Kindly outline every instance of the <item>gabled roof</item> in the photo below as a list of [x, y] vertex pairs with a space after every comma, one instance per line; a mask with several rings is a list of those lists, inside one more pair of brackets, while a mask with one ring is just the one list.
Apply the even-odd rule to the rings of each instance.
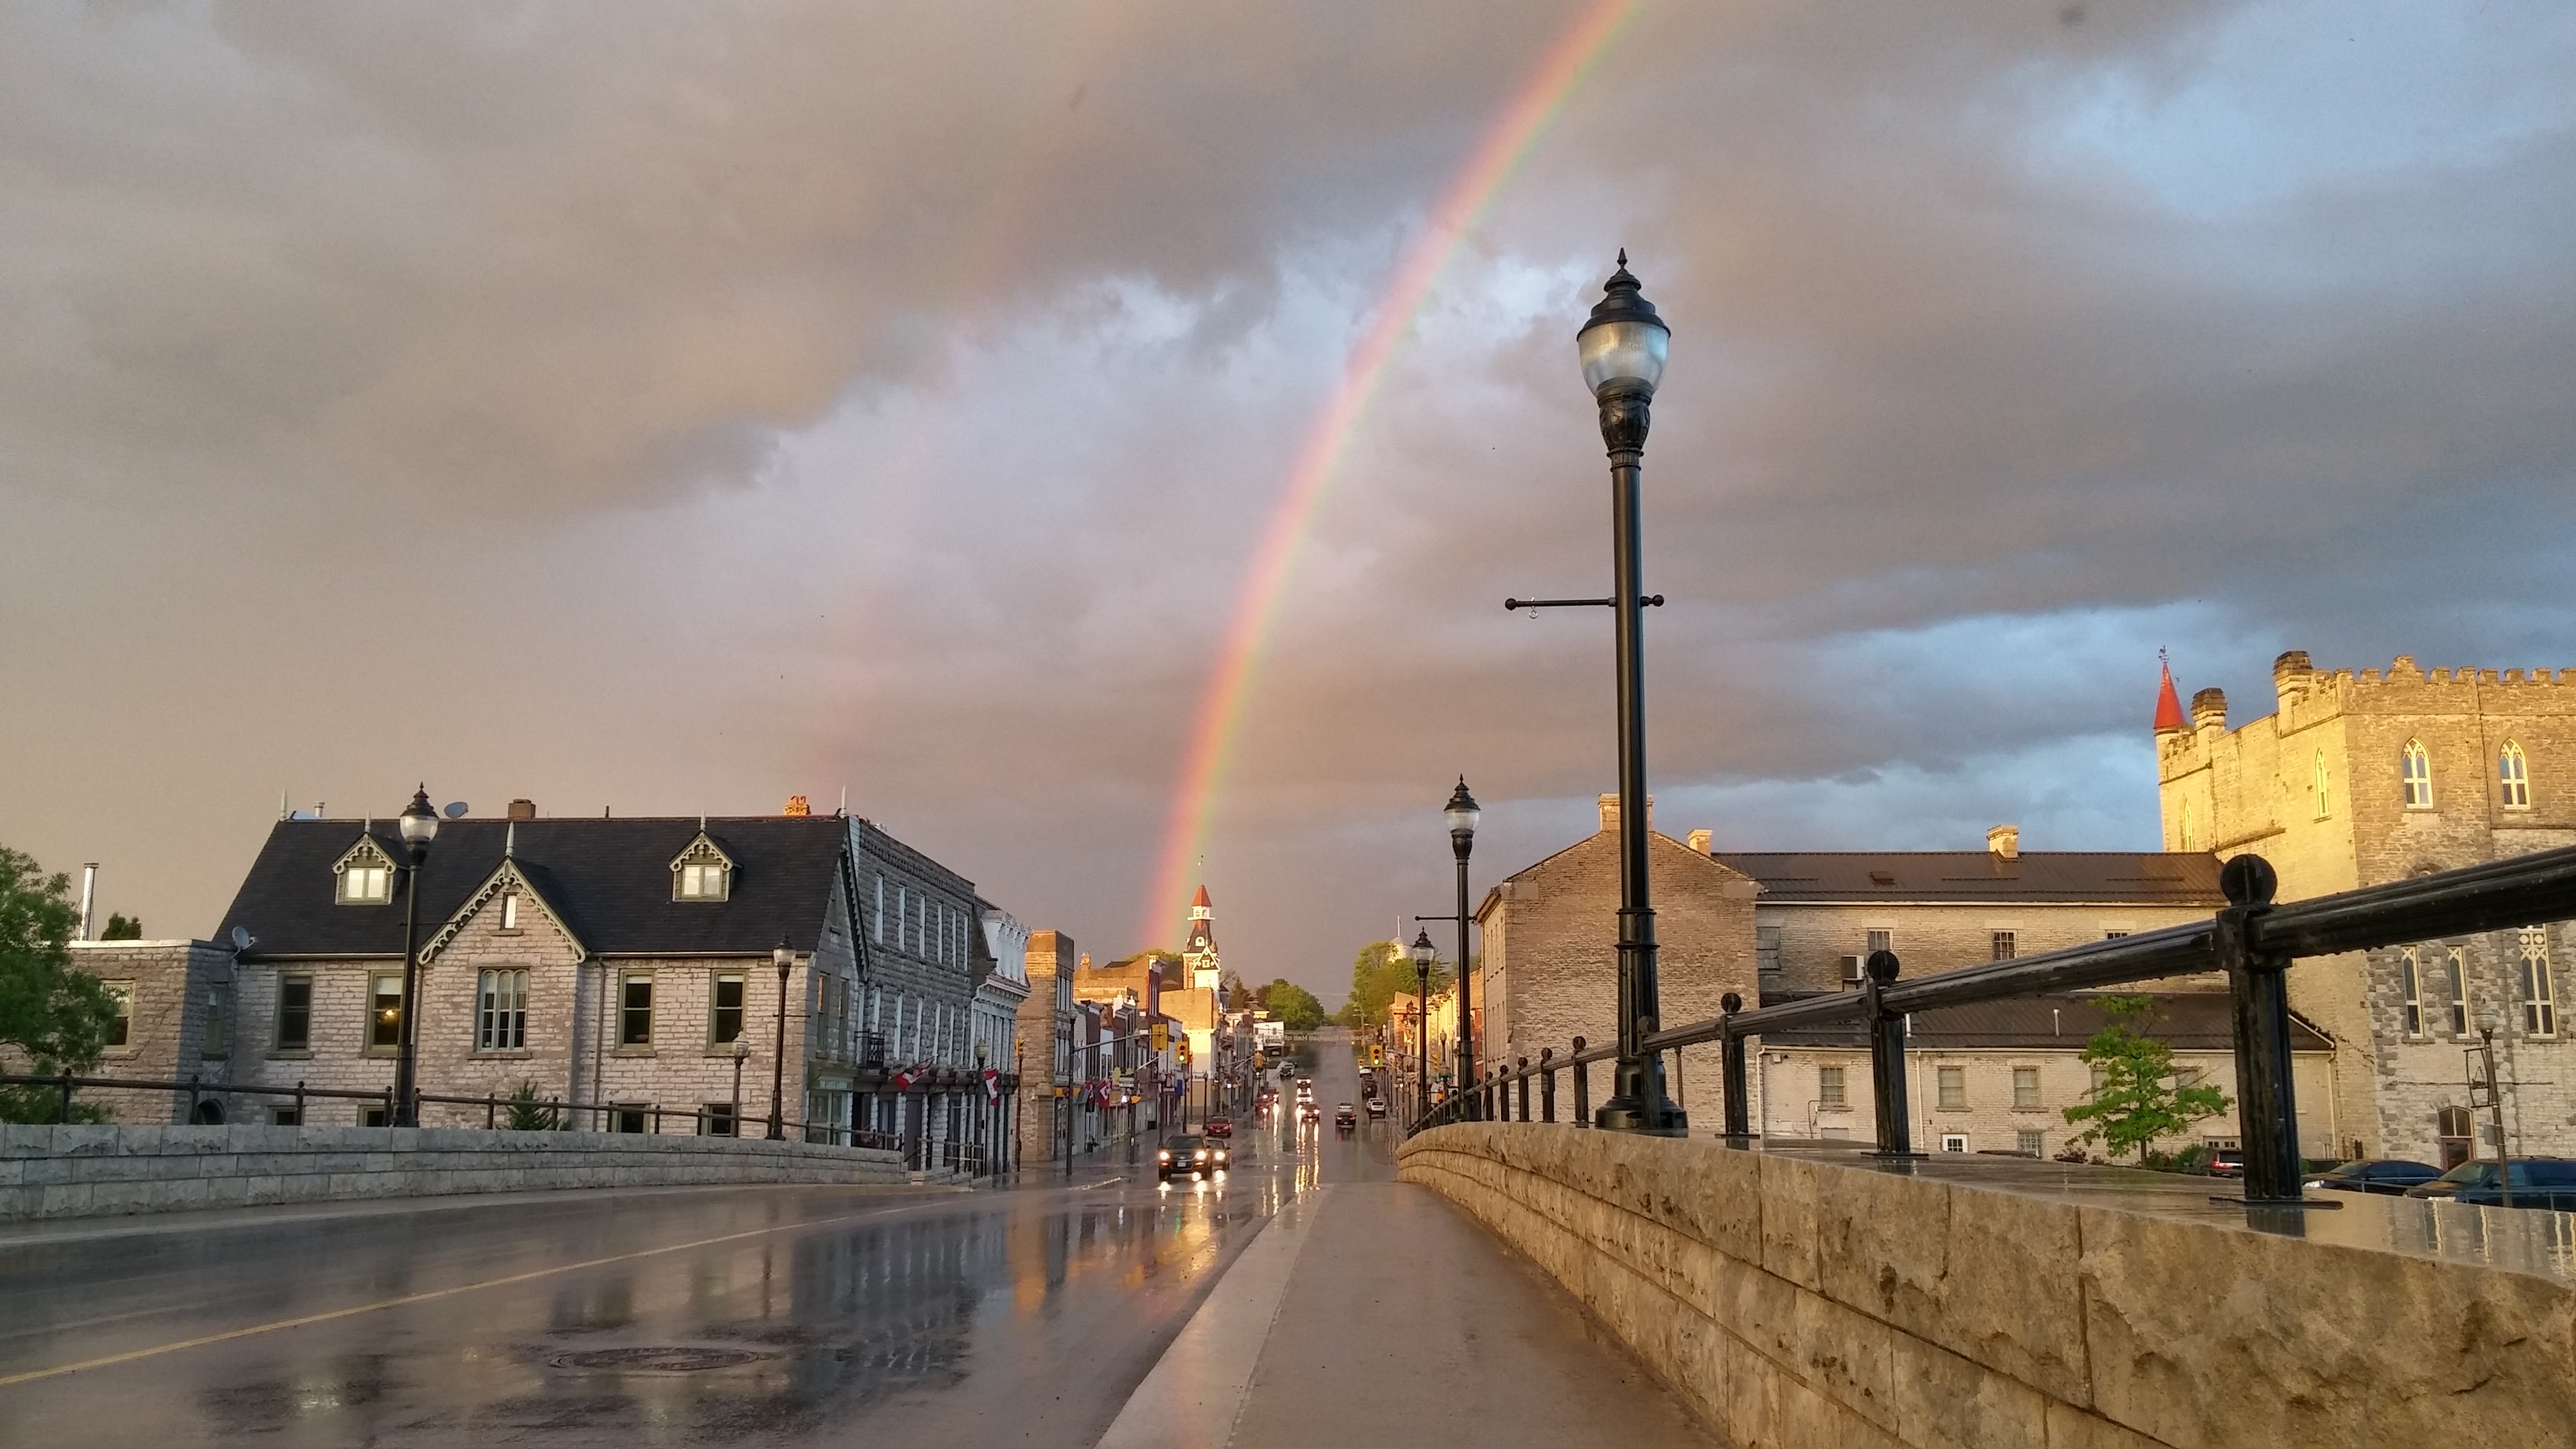
[[2009, 860], [1988, 850], [1948, 852], [1719, 852], [1713, 857], [1760, 882], [1763, 904], [1951, 901], [2042, 904], [2084, 903], [2206, 906], [2214, 910], [2227, 903], [2218, 886], [2219, 861], [2213, 854], [2172, 852], [2024, 852]]
[[[515, 825], [515, 865], [577, 940], [601, 955], [766, 954], [784, 938], [792, 950], [814, 951], [838, 888], [837, 865], [850, 822], [836, 816], [711, 818], [705, 832], [737, 866], [730, 897], [722, 901], [674, 901], [670, 863], [699, 835], [701, 820], [688, 818], [469, 819], [443, 822], [421, 873], [421, 933], [425, 941], [494, 876]], [[276, 822], [215, 936], [239, 925], [256, 938], [255, 956], [401, 956], [407, 872], [388, 905], [339, 905], [332, 867], [361, 838], [362, 826], [343, 820], [290, 820]], [[395, 860], [404, 859], [394, 825], [378, 820], [364, 832]]]
[[[1908, 1050], [1934, 1051], [1984, 1048], [2079, 1051], [2110, 1019], [2098, 995], [2055, 994], [2006, 999], [1911, 1013], [1907, 1038]], [[2157, 1006], [2140, 1027], [2141, 1032], [2182, 1051], [2233, 1051], [2232, 998], [2224, 992], [2148, 992]], [[1867, 1050], [1865, 1027], [1856, 1023], [1775, 1031], [1761, 1037], [1766, 1046], [1846, 1047]], [[2300, 1052], [2331, 1052], [2332, 1040], [2295, 1012], [2291, 1022], [2292, 1050]], [[1769, 998], [1766, 1006], [1795, 998]]]

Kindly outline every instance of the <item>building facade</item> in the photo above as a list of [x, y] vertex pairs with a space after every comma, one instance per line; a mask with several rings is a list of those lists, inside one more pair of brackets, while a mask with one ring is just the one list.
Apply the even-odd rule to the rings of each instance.
[[[2401, 655], [2386, 669], [2318, 671], [2304, 651], [2287, 651], [2274, 663], [2275, 712], [2231, 727], [2222, 691], [2199, 690], [2186, 718], [2166, 681], [2156, 726], [2162, 826], [2169, 850], [2260, 854], [2279, 871], [2281, 900], [2311, 897], [2576, 843], [2576, 670], [2423, 669]], [[2555, 971], [2576, 943], [2564, 922], [2522, 931], [2471, 934], [2404, 947], [2299, 961], [2289, 973], [2292, 1004], [2336, 1039], [2336, 1096], [2345, 1149], [2444, 1164], [2495, 1150], [2486, 1110], [2470, 1113], [2469, 1083], [2484, 1027], [2492, 1030], [2502, 1090], [2505, 1148], [2514, 1153], [2576, 1155], [2576, 1046], [2561, 1023]]]

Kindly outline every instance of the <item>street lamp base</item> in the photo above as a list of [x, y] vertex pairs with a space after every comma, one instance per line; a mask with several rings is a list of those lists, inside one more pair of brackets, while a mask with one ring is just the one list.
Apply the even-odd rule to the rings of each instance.
[[1668, 1100], [1661, 1101], [1650, 1107], [1638, 1099], [1613, 1097], [1597, 1109], [1594, 1115], [1594, 1126], [1600, 1130], [1680, 1137], [1688, 1135], [1687, 1115], [1678, 1105]]

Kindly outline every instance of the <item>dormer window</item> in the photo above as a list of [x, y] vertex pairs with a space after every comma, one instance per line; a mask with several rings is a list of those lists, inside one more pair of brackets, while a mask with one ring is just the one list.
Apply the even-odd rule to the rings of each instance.
[[394, 865], [389, 856], [371, 840], [362, 840], [333, 866], [336, 879], [336, 901], [342, 904], [380, 905], [390, 902]]
[[702, 833], [671, 865], [674, 878], [673, 899], [683, 901], [722, 901], [728, 898], [733, 862]]

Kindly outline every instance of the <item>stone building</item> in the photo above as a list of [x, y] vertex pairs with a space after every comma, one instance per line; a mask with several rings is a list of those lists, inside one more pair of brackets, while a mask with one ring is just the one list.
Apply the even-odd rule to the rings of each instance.
[[[543, 819], [523, 800], [504, 818], [445, 821], [418, 875], [420, 970], [417, 1035], [420, 1090], [431, 1095], [507, 1095], [524, 1087], [541, 1098], [590, 1103], [569, 1126], [648, 1131], [657, 1111], [710, 1133], [767, 1117], [773, 1064], [784, 1047], [787, 1091], [781, 1114], [828, 1140], [862, 1127], [936, 1141], [974, 1141], [994, 1106], [973, 1052], [996, 1018], [975, 1008], [981, 988], [1007, 999], [1020, 965], [997, 959], [989, 911], [969, 882], [863, 819], [829, 816]], [[136, 1007], [124, 1069], [242, 1087], [385, 1091], [392, 1086], [403, 1012], [403, 941], [412, 881], [392, 822], [292, 818], [276, 823], [217, 934], [223, 948], [188, 942], [148, 951], [84, 950], [83, 959]], [[382, 1105], [313, 1099], [302, 1114], [314, 1123], [382, 1121]], [[277, 1097], [229, 1097], [272, 1121], [296, 1117]], [[432, 1103], [423, 1122], [482, 1116], [481, 1110]], [[783, 989], [772, 955], [783, 944], [792, 957]]]
[[[1620, 897], [1617, 796], [1603, 795], [1597, 833], [1509, 876], [1490, 889], [1474, 913], [1483, 941], [1481, 961], [1469, 979], [1479, 1066], [1538, 1058], [1542, 1047], [1565, 1052], [1576, 1034], [1597, 1045], [1615, 1039], [1617, 913]], [[1705, 851], [1659, 834], [1650, 834], [1649, 886], [1656, 915], [1661, 1021], [1674, 1026], [1719, 1015], [1727, 991], [1755, 1000], [1754, 929], [1756, 882]], [[1722, 1126], [1720, 1051], [1714, 1044], [1686, 1049], [1668, 1090], [1689, 1113], [1695, 1133]], [[1594, 1106], [1611, 1091], [1607, 1071], [1594, 1074]], [[1438, 1040], [1444, 1022], [1435, 1004], [1432, 1031]]]
[[[2168, 850], [2261, 854], [2278, 869], [2282, 900], [2318, 896], [2576, 842], [2576, 670], [2422, 669], [2402, 655], [2386, 670], [2318, 671], [2304, 651], [2287, 651], [2274, 663], [2275, 713], [2230, 727], [2226, 697], [2214, 688], [2194, 695], [2187, 721], [2166, 678], [2155, 724], [2162, 824]], [[2292, 1004], [2335, 1039], [2337, 1101], [2344, 1149], [2448, 1164], [2486, 1146], [2487, 1113], [2468, 1113], [2468, 1056], [2484, 1020], [2494, 1023], [2508, 1147], [2513, 1153], [2576, 1154], [2576, 1045], [2561, 1028], [2554, 973], [2576, 941], [2564, 923], [2524, 931], [2472, 934], [2393, 949], [2303, 960], [2290, 971]]]
[[1073, 1102], [1074, 981], [1081, 954], [1073, 938], [1058, 930], [1037, 930], [1028, 937], [1023, 958], [1028, 990], [1017, 1012], [1014, 1057], [1018, 1070], [1018, 1097], [1011, 1128], [1014, 1164], [1040, 1163], [1060, 1152]]

